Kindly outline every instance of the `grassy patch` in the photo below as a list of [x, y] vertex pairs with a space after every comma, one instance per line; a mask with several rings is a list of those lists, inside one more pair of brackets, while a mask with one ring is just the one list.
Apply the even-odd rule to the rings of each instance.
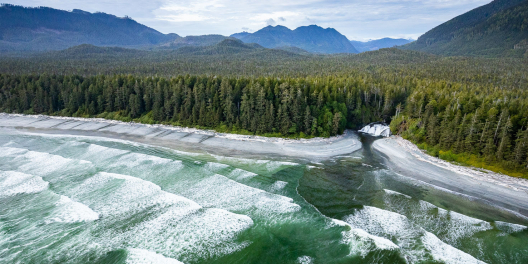
[[420, 149], [424, 150], [427, 154], [458, 165], [477, 168], [483, 169], [515, 177], [528, 179], [528, 174], [525, 169], [521, 169], [511, 168], [510, 164], [495, 162], [489, 159], [472, 154], [464, 153], [455, 153], [450, 150], [442, 150], [437, 146], [430, 146], [425, 143], [419, 143], [415, 145], [417, 145]]

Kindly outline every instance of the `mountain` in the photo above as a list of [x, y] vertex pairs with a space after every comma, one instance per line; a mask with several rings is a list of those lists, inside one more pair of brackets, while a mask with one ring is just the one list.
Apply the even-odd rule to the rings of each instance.
[[528, 39], [528, 1], [524, 0], [495, 0], [493, 2], [470, 11], [434, 28], [418, 38], [418, 40], [402, 47], [404, 49], [409, 49], [428, 52], [441, 55], [480, 56], [490, 57], [507, 56], [519, 57], [527, 54], [528, 47], [524, 44]]
[[244, 32], [236, 33], [229, 36], [235, 38], [239, 39], [246, 36], [252, 34], [250, 33], [249, 33], [245, 31]]
[[175, 51], [177, 54], [194, 55], [231, 55], [235, 54], [253, 52], [259, 50], [265, 50], [262, 46], [253, 43], [251, 44], [245, 44], [240, 40], [233, 38], [226, 38], [218, 43], [213, 45], [207, 46], [188, 46], [180, 48]]
[[161, 48], [167, 48], [176, 49], [187, 46], [209, 46], [217, 44], [226, 39], [229, 38], [221, 35], [202, 35], [200, 36], [188, 36], [176, 39], [170, 42], [160, 45]]
[[29, 8], [5, 4], [0, 6], [0, 51], [28, 51], [59, 50], [81, 44], [89, 44], [101, 46], [142, 46], [155, 45], [179, 38], [175, 33], [166, 35], [139, 23], [128, 17], [121, 18], [103, 13], [91, 13], [76, 9], [70, 12], [46, 7]]
[[161, 61], [170, 61], [179, 58], [192, 58], [206, 56], [211, 59], [221, 57], [225, 55], [230, 56], [255, 56], [261, 58], [266, 58], [269, 56], [276, 58], [285, 56], [290, 57], [299, 57], [300, 53], [275, 49], [268, 49], [254, 43], [247, 44], [238, 39], [225, 37], [225, 39], [213, 45], [191, 45], [183, 46], [177, 49], [163, 50], [144, 50], [116, 47], [102, 47], [89, 44], [84, 44], [57, 51], [51, 51], [43, 53], [39, 53], [28, 57], [37, 58], [44, 58], [50, 60], [68, 60], [91, 61], [93, 60], [102, 62], [109, 59], [115, 61], [126, 59], [134, 59], [142, 61], [148, 60]]
[[414, 40], [402, 39], [383, 38], [381, 39], [375, 40], [371, 40], [366, 42], [356, 41], [351, 41], [352, 45], [360, 52], [372, 51], [384, 48], [389, 48], [397, 46], [401, 46], [409, 43], [413, 41]]
[[246, 43], [257, 43], [267, 48], [287, 47], [287, 46], [300, 48], [309, 52], [330, 54], [337, 53], [359, 53], [346, 37], [331, 27], [324, 29], [315, 25], [307, 26], [303, 26], [293, 30], [283, 26], [277, 25], [279, 26], [268, 26], [254, 33], [240, 33], [232, 35]]

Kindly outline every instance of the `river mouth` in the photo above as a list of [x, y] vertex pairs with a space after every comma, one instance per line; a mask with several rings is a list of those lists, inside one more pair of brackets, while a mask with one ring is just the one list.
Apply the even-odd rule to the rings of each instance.
[[2, 233], [0, 257], [1, 262], [100, 263], [138, 263], [142, 260], [191, 263], [367, 263], [377, 262], [398, 263], [474, 263], [478, 260], [488, 263], [521, 263], [528, 254], [528, 232], [522, 219], [517, 219], [426, 185], [416, 184], [392, 171], [383, 162], [383, 157], [370, 147], [376, 138], [360, 135], [363, 148], [352, 153], [323, 160], [299, 159], [270, 154], [260, 155], [199, 148], [195, 151], [179, 146], [165, 148], [153, 145], [153, 141], [129, 137], [96, 137], [85, 132], [70, 134], [48, 131], [11, 129], [0, 132], [0, 202], [6, 206], [0, 209], [0, 229]]

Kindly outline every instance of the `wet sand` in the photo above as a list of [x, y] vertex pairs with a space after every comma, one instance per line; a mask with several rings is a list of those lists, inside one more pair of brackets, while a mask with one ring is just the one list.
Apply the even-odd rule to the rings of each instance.
[[0, 128], [11, 128], [51, 133], [61, 133], [77, 135], [102, 136], [132, 140], [162, 146], [184, 148], [188, 150], [194, 150], [211, 151], [215, 153], [249, 155], [276, 154], [276, 155], [321, 160], [335, 156], [348, 154], [361, 149], [362, 145], [357, 135], [348, 131], [344, 135], [328, 138], [319, 138], [295, 140], [279, 138], [272, 138], [222, 133], [211, 131], [164, 125], [150, 125], [101, 119], [61, 117], [54, 117], [39, 115], [2, 114], [0, 116]]
[[[29, 132], [107, 137], [128, 140], [186, 151], [205, 152], [223, 155], [248, 157], [268, 154], [293, 159], [324, 160], [336, 156], [348, 154], [362, 149], [362, 145], [357, 134], [350, 131], [340, 136], [329, 138], [320, 138], [296, 140], [220, 133], [198, 129], [159, 125], [149, 125], [100, 119], [57, 117], [37, 115], [0, 114], [0, 128], [23, 130]], [[446, 192], [451, 192], [470, 200], [476, 200], [494, 207], [508, 210], [508, 212], [528, 220], [528, 180], [510, 177], [496, 173], [476, 170], [466, 167], [454, 165], [425, 154], [410, 142], [399, 137], [393, 136], [374, 141], [371, 148], [380, 153], [388, 167], [400, 176], [411, 179], [418, 184], [425, 184]]]
[[452, 192], [465, 198], [471, 200], [477, 200], [495, 207], [506, 209], [524, 219], [528, 219], [528, 180], [500, 174], [489, 171], [461, 166], [456, 165], [425, 154], [412, 143], [397, 136], [391, 136], [393, 137], [376, 140], [371, 147], [383, 155], [386, 165], [395, 172], [403, 176], [412, 178], [424, 184], [431, 185], [448, 192]]

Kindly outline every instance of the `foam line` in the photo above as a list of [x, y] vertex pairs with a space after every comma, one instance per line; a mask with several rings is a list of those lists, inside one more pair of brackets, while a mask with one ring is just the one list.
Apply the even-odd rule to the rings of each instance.
[[0, 147], [0, 153], [4, 153], [5, 157], [12, 156], [13, 158], [11, 162], [13, 164], [19, 164], [17, 170], [27, 173], [44, 176], [63, 168], [67, 165], [71, 165], [76, 164], [85, 166], [87, 165], [91, 165], [91, 162], [83, 160], [75, 160], [56, 155], [43, 152], [29, 151], [27, 149], [4, 147]]
[[75, 222], [94, 221], [99, 219], [99, 214], [90, 209], [89, 207], [81, 203], [76, 202], [65, 196], [61, 195], [59, 201], [57, 201], [55, 205], [56, 205], [60, 211], [49, 218], [49, 222], [73, 223]]
[[133, 248], [129, 248], [127, 257], [126, 264], [184, 264], [176, 259], [167, 258], [162, 255], [156, 253], [151, 251], [141, 249]]
[[217, 257], [235, 252], [247, 246], [248, 242], [238, 243], [234, 242], [239, 233], [253, 226], [253, 220], [247, 216], [236, 214], [221, 209], [211, 208], [191, 212], [184, 208], [173, 206], [164, 213], [148, 221], [143, 222], [130, 231], [124, 239], [129, 243], [140, 246], [147, 249], [156, 251], [170, 257], [188, 259]]
[[364, 257], [369, 253], [377, 249], [386, 250], [396, 250], [400, 248], [391, 241], [385, 238], [373, 235], [359, 228], [354, 228], [349, 224], [343, 221], [335, 219], [331, 219], [333, 224], [335, 225], [348, 227], [351, 230], [342, 232], [342, 238], [341, 243], [346, 244], [350, 246], [350, 255], [358, 255]]
[[[161, 187], [151, 182], [127, 175], [103, 172], [100, 172], [86, 180], [81, 184], [72, 190], [72, 194], [79, 197], [84, 197], [89, 200], [92, 208], [103, 216], [128, 214], [141, 211], [152, 206], [159, 208], [167, 207], [176, 204], [185, 204], [186, 206], [199, 207], [196, 203], [184, 197], [162, 191]], [[104, 190], [104, 192], [91, 195], [93, 190]]]
[[384, 189], [384, 192], [390, 195], [402, 196], [409, 199], [412, 199], [412, 197], [398, 192], [392, 190], [386, 189]]
[[254, 211], [259, 214], [269, 215], [270, 214], [278, 214], [295, 212], [300, 210], [300, 206], [294, 203], [291, 198], [266, 192], [262, 190], [245, 185], [232, 180], [222, 175], [216, 174], [201, 181], [188, 190], [186, 196], [191, 197], [195, 200], [200, 202], [203, 206], [223, 208], [227, 210], [236, 212], [245, 211]]
[[[345, 216], [345, 221], [353, 227], [362, 229], [369, 233], [398, 241], [397, 245], [399, 245], [403, 254], [413, 262], [418, 262], [427, 259], [427, 251], [436, 260], [448, 263], [483, 263], [472, 256], [440, 240], [433, 234], [420, 227], [413, 224], [403, 215], [373, 207], [366, 206], [361, 210], [357, 211], [354, 215]], [[427, 250], [426, 251], [414, 248], [408, 246], [416, 244], [419, 239]]]
[[500, 230], [509, 233], [514, 233], [521, 232], [528, 229], [528, 227], [527, 227], [523, 225], [515, 224], [499, 221], [495, 221], [495, 226]]
[[47, 189], [49, 185], [49, 183], [45, 181], [40, 177], [27, 174], [19, 172], [9, 171], [0, 171], [0, 198], [24, 193], [38, 193]]

